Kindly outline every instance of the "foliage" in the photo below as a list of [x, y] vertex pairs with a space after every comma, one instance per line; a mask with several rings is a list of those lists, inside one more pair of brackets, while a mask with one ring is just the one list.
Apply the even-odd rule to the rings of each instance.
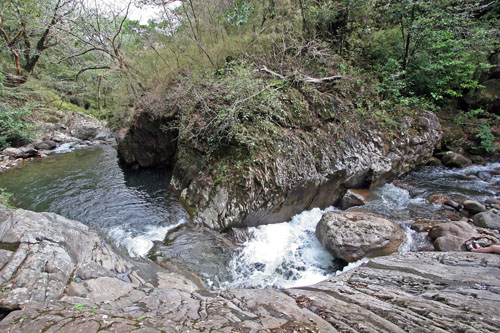
[[0, 204], [5, 206], [8, 208], [14, 208], [11, 203], [12, 198], [12, 194], [8, 192], [3, 188], [0, 188]]
[[488, 124], [483, 124], [478, 130], [476, 134], [477, 137], [480, 141], [480, 148], [484, 150], [484, 151], [488, 153], [492, 151], [494, 147], [494, 143], [495, 137], [491, 131], [491, 126]]
[[242, 0], [234, 0], [234, 7], [231, 9], [226, 11], [223, 15], [226, 21], [237, 26], [239, 26], [243, 24], [248, 23], [253, 8], [252, 4], [248, 1]]
[[33, 133], [34, 126], [26, 121], [26, 117], [30, 115], [29, 110], [15, 110], [9, 105], [0, 103], [0, 149], [8, 147], [11, 145], [19, 145], [25, 143]]
[[[18, 109], [27, 109], [37, 112], [85, 112], [106, 120], [117, 128], [124, 125], [137, 105], [146, 103], [145, 99], [159, 101], [155, 109], [180, 110], [178, 124], [181, 138], [212, 151], [236, 147], [246, 154], [279, 129], [304, 120], [309, 106], [291, 102], [294, 93], [312, 91], [327, 98], [338, 97], [357, 115], [372, 117], [387, 127], [396, 128], [400, 116], [417, 109], [435, 109], [454, 103], [469, 91], [481, 89], [480, 77], [489, 70], [488, 57], [498, 46], [498, 2], [459, 0], [339, 0], [323, 1], [301, 0], [186, 0], [173, 9], [169, 1], [143, 0], [139, 2], [157, 5], [159, 17], [143, 24], [130, 19], [131, 0], [114, 6], [96, 1], [99, 6], [89, 6], [88, 2], [73, 0], [14, 0], [0, 2], [3, 7], [1, 25], [10, 41], [3, 37], [0, 65], [12, 84], [13, 61], [17, 52], [28, 79], [23, 88], [5, 88], [0, 101]], [[318, 78], [339, 75], [339, 81], [317, 84], [303, 84], [303, 77]], [[30, 70], [25, 66], [35, 55], [37, 65]], [[277, 75], [257, 74], [265, 66]], [[279, 112], [284, 108], [297, 108], [295, 113]], [[46, 47], [35, 52], [39, 40]], [[50, 26], [48, 35], [44, 40], [43, 33]], [[58, 24], [50, 25], [54, 16]]]
[[205, 145], [209, 153], [219, 152], [225, 148], [238, 146], [242, 153], [247, 154], [259, 144], [268, 135], [273, 135], [275, 127], [285, 124], [287, 120], [283, 117], [284, 103], [284, 92], [286, 88], [282, 80], [266, 80], [255, 76], [255, 70], [253, 66], [246, 62], [237, 63], [231, 62], [224, 68], [218, 71], [216, 75], [205, 73], [196, 78], [191, 78], [190, 83], [194, 83], [187, 96], [183, 96], [179, 102], [183, 104], [176, 127], [179, 132], [179, 139], [197, 145]]
[[2, 95], [4, 88], [4, 84], [6, 80], [6, 78], [4, 74], [0, 72], [0, 96]]
[[390, 1], [378, 1], [374, 9], [379, 22], [376, 29], [359, 28], [364, 32], [361, 43], [360, 50], [370, 61], [374, 69], [380, 72], [383, 89], [394, 97], [394, 93], [408, 96], [413, 94], [432, 98], [435, 103], [443, 103], [453, 98], [462, 96], [467, 91], [479, 87], [478, 78], [489, 69], [488, 57], [495, 48], [495, 31], [492, 27], [491, 22], [479, 20], [474, 16], [476, 8], [481, 6], [473, 1], [462, 1], [454, 2], [446, 0], [435, 1], [419, 0], [411, 0], [394, 2]]

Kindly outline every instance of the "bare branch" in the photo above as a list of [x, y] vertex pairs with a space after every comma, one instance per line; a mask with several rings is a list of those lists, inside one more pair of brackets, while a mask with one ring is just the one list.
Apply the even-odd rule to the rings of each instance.
[[95, 66], [93, 67], [89, 67], [82, 69], [77, 73], [76, 78], [77, 79], [78, 79], [80, 75], [87, 71], [92, 70], [97, 70], [108, 69], [108, 70], [112, 68], [109, 66]]
[[[342, 76], [338, 75], [334, 76], [319, 78], [315, 78], [299, 74], [299, 75], [303, 77], [301, 78], [297, 81], [308, 83], [312, 83], [317, 84], [321, 83], [334, 81], [339, 80], [344, 78], [344, 76]], [[265, 65], [259, 70], [268, 73], [279, 78], [283, 80], [289, 80], [292, 78], [288, 78], [283, 75], [268, 69]]]
[[280, 74], [270, 70], [265, 66], [264, 66], [259, 70], [262, 71], [266, 72], [274, 76], [278, 77], [283, 80], [286, 80], [286, 77]]

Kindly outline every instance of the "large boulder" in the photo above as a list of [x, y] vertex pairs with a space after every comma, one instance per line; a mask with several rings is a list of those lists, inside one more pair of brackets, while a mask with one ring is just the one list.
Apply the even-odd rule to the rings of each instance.
[[[389, 139], [384, 132], [368, 124], [362, 124], [345, 129], [341, 140], [337, 139], [335, 134], [338, 130], [337, 124], [326, 122], [318, 122], [318, 128], [307, 135], [301, 135], [302, 132], [285, 131], [272, 145], [261, 147], [251, 163], [243, 168], [237, 169], [233, 163], [222, 161], [212, 167], [202, 163], [203, 159], [199, 152], [195, 163], [189, 165], [197, 167], [189, 171], [193, 178], [185, 177], [185, 168], [174, 167], [171, 185], [181, 193], [181, 198], [189, 211], [193, 212], [193, 221], [198, 224], [204, 224], [213, 229], [223, 230], [232, 227], [253, 226], [287, 221], [301, 211], [318, 207], [322, 209], [337, 204], [344, 194], [346, 188], [377, 186], [393, 180], [398, 176], [426, 163], [441, 135], [439, 121], [431, 112], [420, 112], [413, 118], [404, 119], [402, 127], [420, 128], [420, 132], [414, 134], [411, 141], [406, 137]], [[191, 148], [179, 146], [178, 159], [193, 156]], [[178, 160], [176, 164], [183, 165]]]
[[324, 215], [316, 227], [316, 235], [321, 244], [335, 256], [348, 262], [353, 262], [365, 257], [373, 257], [392, 254], [397, 251], [404, 239], [404, 233], [400, 226], [382, 217], [372, 213], [353, 211], [347, 212], [329, 212]]
[[479, 227], [487, 228], [496, 230], [500, 230], [500, 215], [498, 211], [499, 210], [489, 210], [476, 214], [473, 219], [475, 225]]
[[63, 122], [66, 127], [66, 132], [73, 137], [82, 140], [94, 140], [98, 133], [102, 131], [106, 127], [103, 123], [97, 119], [88, 115], [83, 114], [79, 113], [70, 113], [65, 116]]

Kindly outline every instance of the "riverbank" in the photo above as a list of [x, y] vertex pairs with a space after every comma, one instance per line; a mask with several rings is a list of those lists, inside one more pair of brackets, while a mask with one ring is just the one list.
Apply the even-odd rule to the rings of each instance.
[[102, 144], [108, 144], [112, 145], [116, 144], [115, 137], [111, 130], [107, 128], [105, 123], [85, 114], [74, 112], [75, 113], [67, 112], [60, 115], [56, 122], [48, 122], [38, 119], [33, 125], [37, 128], [32, 131], [36, 134], [31, 138], [31, 142], [22, 146], [12, 147], [6, 148], [0, 152], [0, 173], [12, 168], [17, 167], [36, 158], [44, 158], [51, 155], [64, 153], [83, 148], [90, 147]]
[[194, 280], [171, 267], [167, 269], [146, 263], [136, 262], [118, 253], [84, 225], [50, 213], [37, 213], [0, 207], [0, 241], [2, 245], [2, 267], [0, 274], [2, 281], [0, 330], [7, 332], [32, 331], [141, 332], [205, 330], [234, 331], [256, 330], [290, 332], [352, 332], [369, 330], [375, 332], [401, 332], [414, 330], [455, 332], [467, 330], [494, 332], [500, 329], [498, 313], [500, 283], [498, 279], [500, 263], [499, 255], [461, 252], [435, 252], [398, 254], [372, 259], [362, 267], [309, 287], [280, 290], [252, 290], [244, 289], [213, 292], [201, 288]]

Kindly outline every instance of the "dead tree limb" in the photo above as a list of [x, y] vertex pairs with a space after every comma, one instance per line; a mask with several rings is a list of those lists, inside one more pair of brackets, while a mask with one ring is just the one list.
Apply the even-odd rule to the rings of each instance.
[[[344, 78], [344, 76], [342, 76], [338, 75], [334, 76], [319, 78], [315, 78], [307, 76], [301, 74], [297, 76], [293, 76], [293, 80], [301, 82], [317, 84], [339, 80]], [[269, 69], [265, 66], [264, 66], [259, 70], [265, 72], [279, 78], [283, 80], [288, 80], [292, 79], [292, 77], [287, 77], [283, 75], [273, 71]]]

